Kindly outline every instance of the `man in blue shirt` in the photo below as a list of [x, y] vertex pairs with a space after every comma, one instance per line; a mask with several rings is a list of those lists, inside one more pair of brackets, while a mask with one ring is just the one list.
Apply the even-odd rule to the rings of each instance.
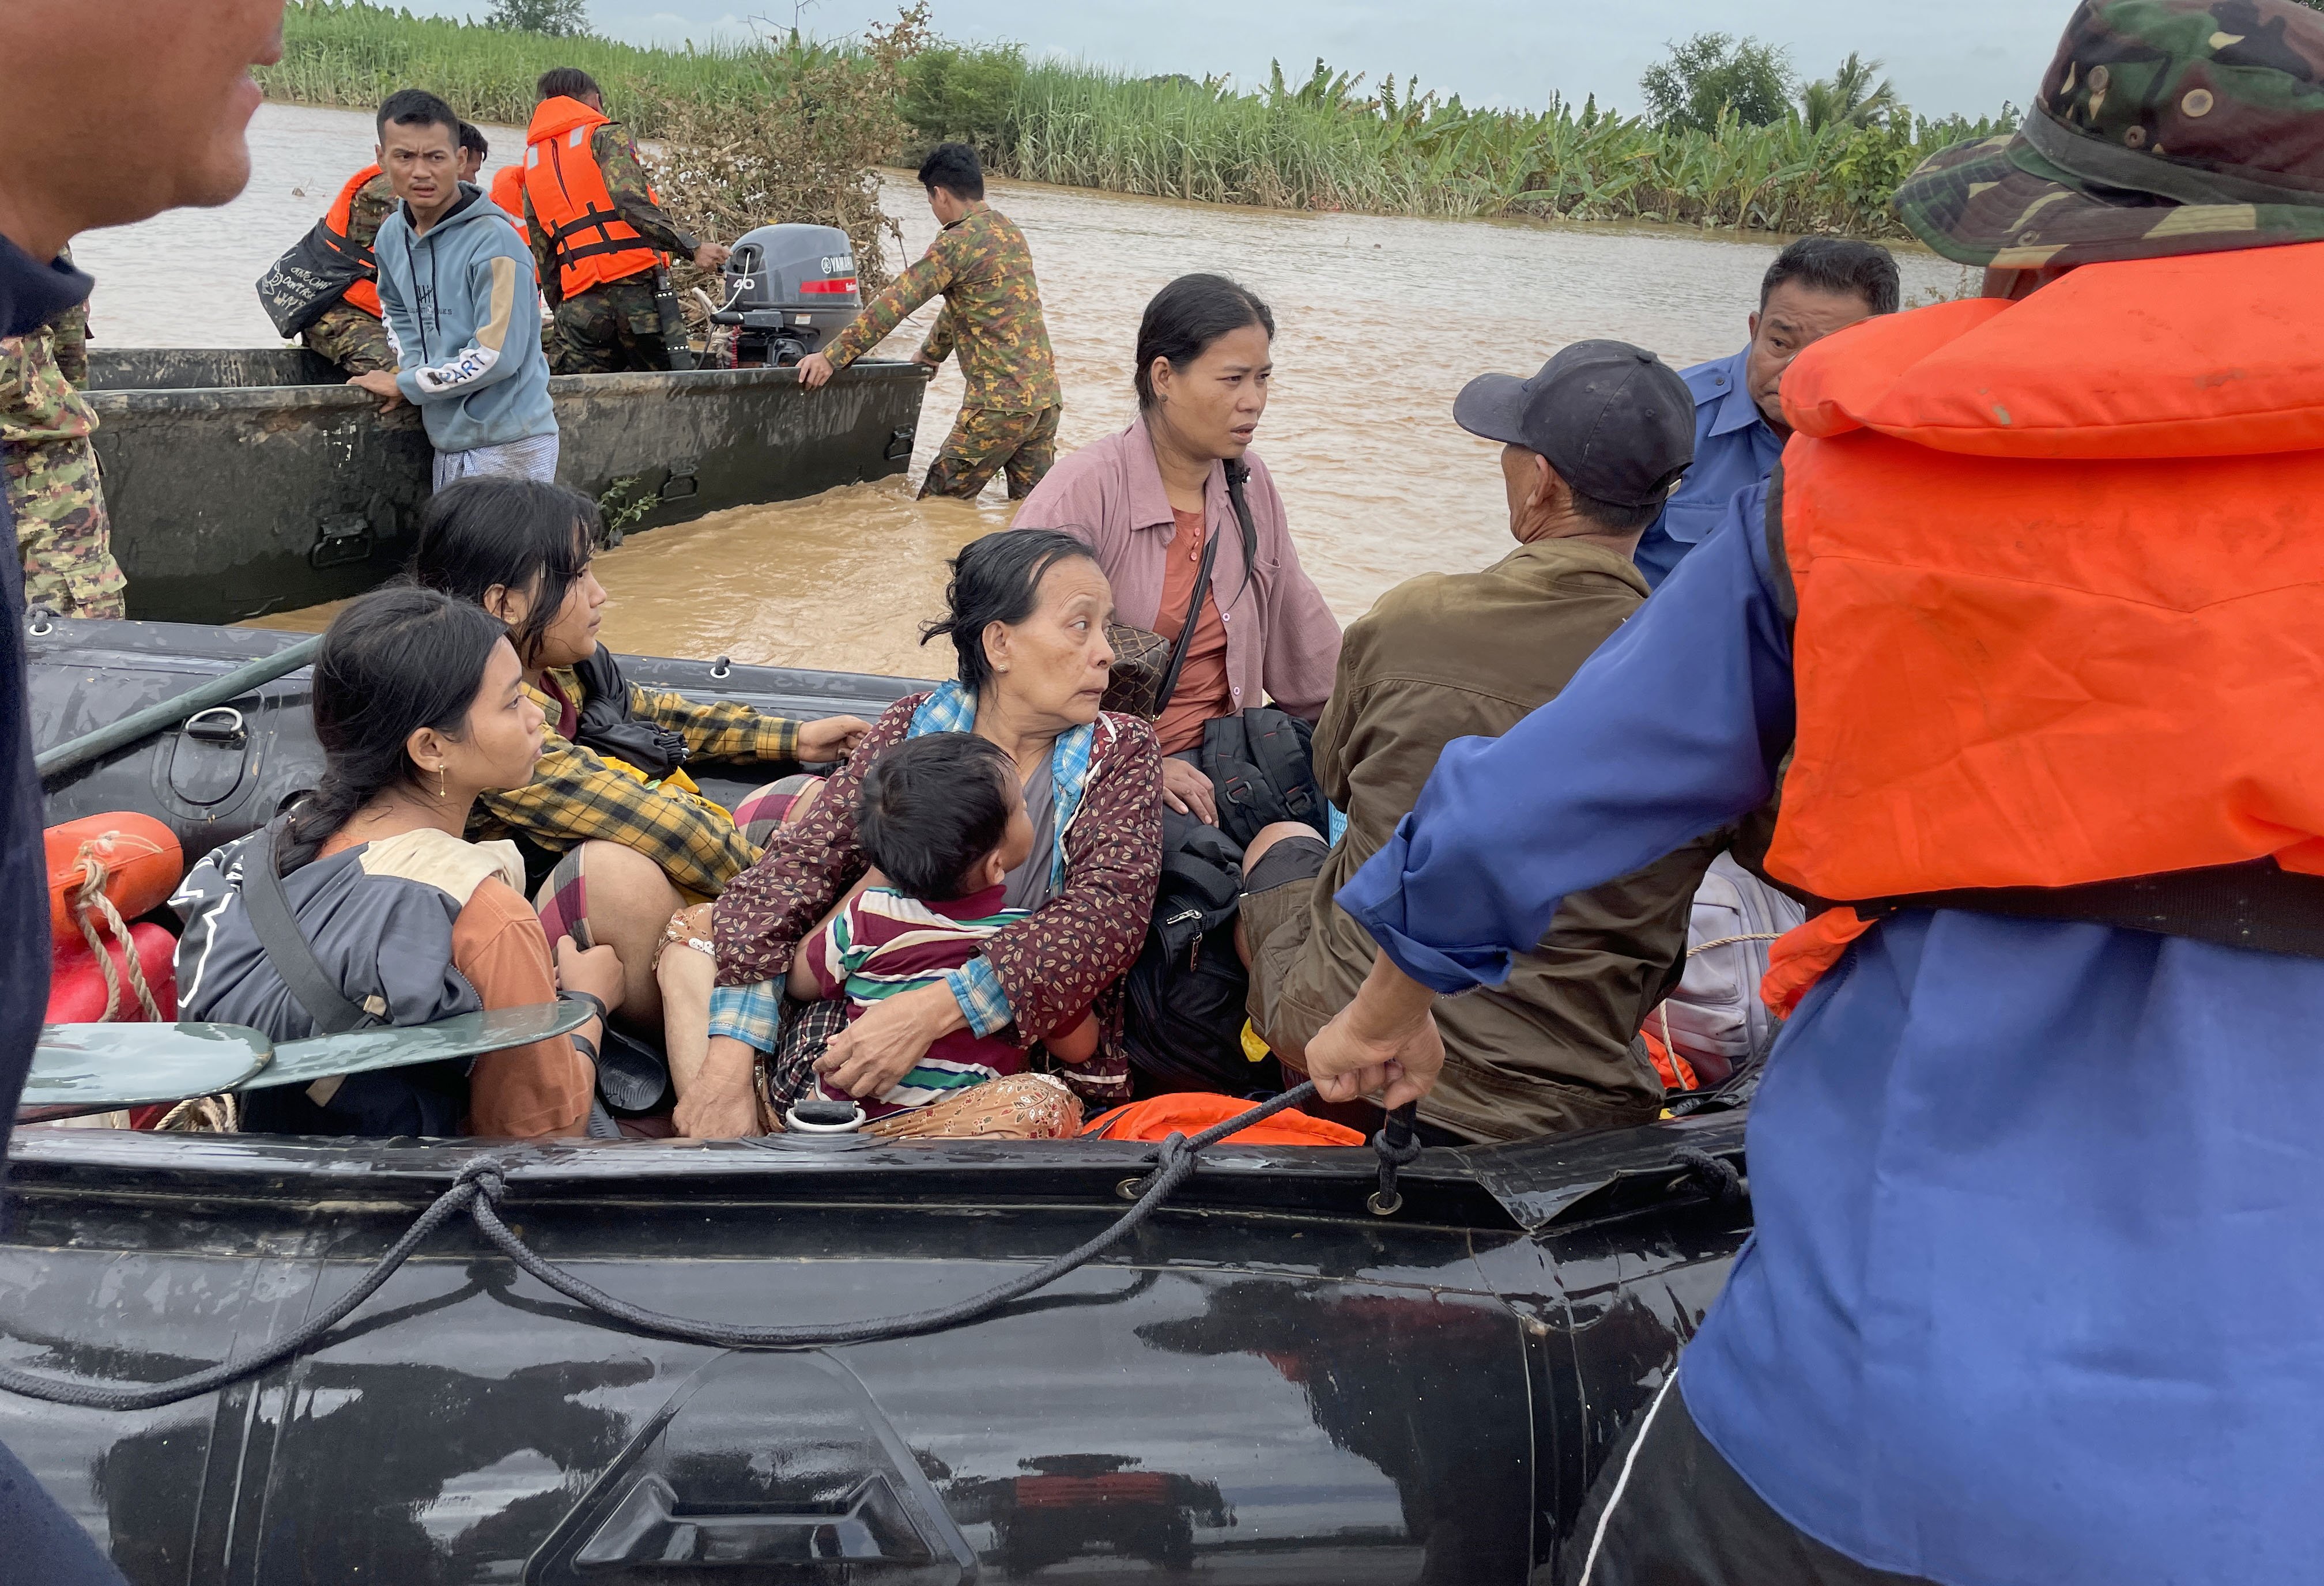
[[1736, 492], [1766, 480], [1791, 432], [1777, 394], [1783, 373], [1799, 353], [1822, 337], [1869, 317], [1895, 312], [1900, 303], [1899, 273], [1890, 252], [1876, 244], [1835, 237], [1807, 237], [1785, 246], [1764, 276], [1759, 309], [1748, 318], [1750, 342], [1738, 353], [1682, 372], [1695, 401], [1695, 463], [1659, 518], [1645, 531], [1633, 558], [1651, 588], [1657, 588], [1689, 551], [1720, 521]]
[[[115, 0], [93, 7], [79, 0], [7, 0], [0, 8], [0, 337], [27, 334], [88, 294], [92, 282], [58, 259], [71, 238], [83, 230], [129, 224], [176, 205], [221, 206], [240, 192], [250, 176], [244, 129], [261, 97], [247, 68], [280, 60], [282, 0]], [[3, 1156], [47, 1001], [49, 960], [40, 794], [26, 705], [22, 569], [14, 553], [0, 565], [0, 1152]], [[118, 1586], [120, 1577], [81, 1527], [50, 1498], [19, 1462], [0, 1447], [0, 1577], [50, 1586]], [[14, 546], [5, 498], [0, 498], [0, 538]]]
[[[1900, 801], [1892, 825], [1839, 828], [1831, 843], [1920, 881], [1885, 900], [1787, 1023], [1752, 1105], [1748, 1145], [1756, 1232], [1682, 1360], [1605, 1467], [1558, 1560], [1566, 1582], [2182, 1586], [2315, 1580], [2324, 1551], [2324, 1227], [2306, 1190], [2324, 1164], [2311, 1119], [2323, 1106], [2324, 937], [2308, 744], [2324, 731], [2309, 662], [2324, 605], [2315, 491], [2292, 482], [2262, 511], [2269, 481], [2312, 478], [2324, 365], [2303, 310], [2324, 282], [2324, 16], [2281, 0], [2084, 0], [2018, 135], [1935, 156], [1896, 196], [1906, 223], [1948, 257], [1987, 266], [1987, 296], [1837, 342], [1794, 372], [1794, 415], [1816, 426], [1565, 688], [1502, 738], [1449, 744], [1412, 815], [1338, 898], [1383, 949], [1361, 992], [1305, 1049], [1328, 1100], [1378, 1087], [1390, 1106], [1425, 1092], [1442, 1058], [1429, 1000], [1499, 982], [1565, 893], [1600, 883], [1763, 801], [1796, 741], [1783, 819], [1804, 824], [1894, 771], [1893, 747], [1952, 733], [1954, 752], [1909, 769], [1959, 779], [2006, 816], [2034, 795], [2043, 820], [1989, 834], [2054, 853], [2060, 875], [1964, 882], [1980, 814]], [[2198, 825], [2235, 848], [2144, 870], [2077, 868], [2168, 848]], [[2190, 675], [2222, 703], [2211, 718], [2153, 708], [2167, 679]], [[2143, 576], [2193, 558], [2213, 571], [2215, 591]], [[2274, 657], [2275, 635], [2301, 634], [2280, 665], [2222, 667], [2222, 654]], [[2209, 822], [2148, 819], [2195, 788]], [[2201, 516], [2229, 482], [2241, 493], [2217, 524]], [[2167, 752], [2212, 733], [2225, 755]]]

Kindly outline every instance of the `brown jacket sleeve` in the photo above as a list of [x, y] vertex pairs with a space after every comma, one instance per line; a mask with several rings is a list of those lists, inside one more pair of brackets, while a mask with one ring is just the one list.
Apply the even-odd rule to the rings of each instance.
[[[468, 1133], [487, 1138], [523, 1138], [576, 1133], [586, 1125], [595, 1083], [594, 1068], [567, 1037], [479, 1056], [471, 1073]], [[497, 879], [480, 883], [453, 926], [454, 966], [475, 986], [486, 1010], [550, 1003], [558, 998], [552, 958], [540, 918], [525, 899]]]
[[990, 937], [982, 950], [1008, 993], [1019, 1044], [1028, 1045], [1076, 1021], [1132, 964], [1140, 950], [1153, 908], [1161, 862], [1161, 781], [1159, 752], [1149, 724], [1132, 716], [1110, 715], [1101, 718], [1101, 737], [1082, 802], [1065, 833], [1066, 877], [1064, 890], [1026, 918]]
[[914, 713], [927, 695], [911, 695], [897, 701], [869, 731], [847, 762], [832, 775], [804, 820], [777, 829], [757, 863], [733, 879], [714, 906], [713, 923], [719, 983], [737, 986], [783, 977], [804, 935], [868, 868], [857, 838], [856, 808], [864, 775], [881, 752], [906, 737]]

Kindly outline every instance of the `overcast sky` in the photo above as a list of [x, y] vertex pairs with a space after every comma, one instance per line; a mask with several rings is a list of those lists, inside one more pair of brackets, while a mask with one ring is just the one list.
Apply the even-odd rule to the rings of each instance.
[[[1723, 0], [1451, 0], [1414, 5], [1367, 0], [1170, 0], [1166, 5], [1122, 0], [934, 0], [934, 21], [940, 32], [961, 40], [1003, 41], [1139, 73], [1232, 74], [1246, 87], [1265, 81], [1270, 57], [1301, 77], [1319, 54], [1337, 69], [1418, 75], [1423, 86], [1460, 92], [1468, 102], [1539, 108], [1554, 89], [1577, 104], [1594, 91], [1602, 106], [1637, 108], [1638, 75], [1670, 41], [1706, 29], [1753, 34], [1786, 47], [1803, 75], [1825, 76], [1851, 49], [1882, 60], [1904, 98], [1924, 115], [1993, 113], [2005, 99], [2024, 106], [2071, 9], [2066, 0], [1769, 0], [1750, 7]], [[789, 25], [789, 0], [590, 0], [597, 31], [634, 42], [675, 42], [745, 28], [755, 14]], [[807, 31], [825, 37], [848, 34], [896, 10], [875, 0], [816, 0], [803, 13]], [[480, 15], [484, 5], [422, 0], [419, 8]]]

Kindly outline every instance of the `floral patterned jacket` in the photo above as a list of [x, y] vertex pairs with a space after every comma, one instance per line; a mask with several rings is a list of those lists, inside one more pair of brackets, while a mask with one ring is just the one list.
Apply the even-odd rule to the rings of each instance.
[[[1066, 870], [1064, 890], [1030, 916], [989, 938], [982, 952], [1007, 994], [1018, 1043], [1028, 1047], [1095, 1008], [1102, 1032], [1098, 1050], [1087, 1063], [1056, 1069], [1085, 1100], [1111, 1104], [1130, 1099], [1129, 1063], [1122, 1037], [1122, 977], [1139, 954], [1151, 914], [1161, 862], [1160, 757], [1149, 724], [1133, 716], [1107, 714], [1098, 719], [1084, 794], [1063, 834]], [[805, 819], [775, 834], [759, 862], [733, 880], [714, 907], [714, 936], [721, 984], [747, 984], [784, 976], [803, 937], [869, 867], [857, 836], [856, 811], [862, 778], [881, 752], [905, 738], [925, 694], [896, 700], [830, 780]]]

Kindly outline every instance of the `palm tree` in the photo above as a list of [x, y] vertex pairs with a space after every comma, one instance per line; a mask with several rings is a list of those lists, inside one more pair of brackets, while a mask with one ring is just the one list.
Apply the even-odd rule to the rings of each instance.
[[1891, 81], [1882, 77], [1875, 86], [1874, 79], [1884, 69], [1885, 61], [1865, 61], [1853, 51], [1831, 78], [1809, 84], [1802, 92], [1802, 115], [1810, 132], [1843, 123], [1858, 128], [1870, 126], [1903, 107]]

